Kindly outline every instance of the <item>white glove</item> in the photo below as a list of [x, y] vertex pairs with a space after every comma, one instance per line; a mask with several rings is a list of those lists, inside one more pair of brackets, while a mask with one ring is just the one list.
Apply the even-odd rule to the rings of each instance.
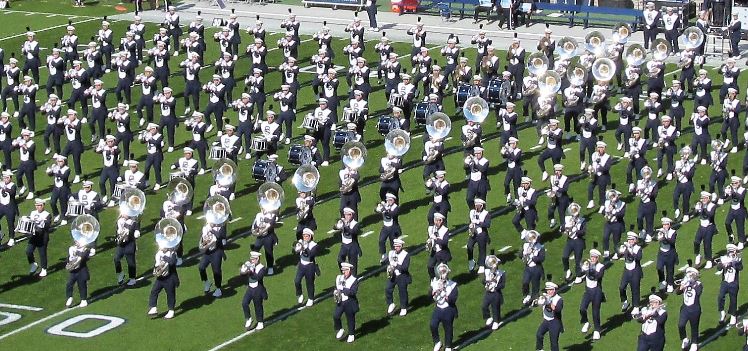
[[95, 248], [91, 248], [90, 250], [89, 257], [91, 257], [95, 256], [96, 252], [96, 249]]
[[140, 232], [139, 230], [135, 230], [134, 233], [134, 238], [137, 239], [140, 237]]

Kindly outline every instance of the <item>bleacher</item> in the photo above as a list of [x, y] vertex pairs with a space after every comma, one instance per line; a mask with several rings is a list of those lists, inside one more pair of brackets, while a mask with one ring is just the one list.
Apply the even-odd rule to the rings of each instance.
[[362, 11], [365, 3], [364, 0], [303, 0], [304, 7], [317, 6], [329, 6], [334, 9], [341, 8], [348, 8], [353, 9], [357, 11]]

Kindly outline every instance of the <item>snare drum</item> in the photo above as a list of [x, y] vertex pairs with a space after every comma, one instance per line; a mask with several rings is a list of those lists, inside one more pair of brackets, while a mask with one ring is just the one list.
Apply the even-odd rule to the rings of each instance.
[[262, 152], [267, 150], [267, 141], [263, 138], [257, 137], [252, 139], [252, 150], [256, 151], [257, 152]]
[[34, 224], [32, 220], [27, 216], [22, 216], [19, 220], [15, 230], [16, 233], [28, 234], [32, 234], [34, 228]]
[[71, 200], [68, 204], [67, 213], [66, 211], [66, 216], [71, 217], [76, 217], [80, 215], [84, 214], [85, 205], [84, 204], [80, 202], [75, 200]]
[[358, 112], [353, 110], [348, 107], [345, 107], [343, 113], [343, 121], [347, 123], [356, 123], [356, 122], [358, 118]]
[[470, 86], [468, 85], [463, 84], [459, 86], [458, 85], [457, 91], [455, 95], [455, 100], [457, 108], [458, 107], [462, 107], [470, 96], [469, 97], [470, 91]]
[[[131, 186], [129, 186], [123, 182], [118, 182], [115, 186], [113, 190], [112, 197], [113, 199], [118, 200], [120, 199], [123, 192], [125, 188], [129, 188]], [[170, 180], [172, 179], [171, 177]]]
[[227, 157], [227, 151], [222, 147], [218, 145], [215, 145], [211, 147], [210, 155], [210, 159], [215, 160], [217, 160], [222, 159]]
[[380, 116], [377, 125], [377, 129], [380, 134], [384, 136], [388, 134], [392, 130], [400, 128], [400, 124], [399, 120], [391, 116]]
[[257, 160], [254, 164], [252, 170], [253, 178], [258, 181], [275, 181], [277, 170], [274, 163], [267, 160]]
[[347, 131], [336, 131], [334, 136], [333, 143], [334, 146], [336, 150], [340, 150], [346, 142], [353, 140], [355, 138], [355, 134], [353, 132]]
[[289, 163], [299, 165], [303, 165], [307, 164], [311, 162], [311, 150], [307, 147], [303, 145], [293, 145], [289, 150], [288, 159]]
[[169, 179], [170, 180], [172, 180], [176, 178], [185, 178], [184, 173], [181, 171], [172, 171], [174, 172], [170, 172]]
[[400, 94], [393, 93], [390, 96], [388, 104], [391, 107], [403, 107], [404, 103], [404, 98], [405, 97]]
[[308, 114], [308, 115], [304, 117], [304, 119], [302, 123], [302, 127], [308, 130], [312, 130], [317, 131], [319, 128], [320, 121], [310, 114]]
[[502, 83], [501, 79], [495, 78], [490, 81], [486, 90], [486, 101], [490, 103], [501, 103], [501, 87]]
[[414, 112], [416, 124], [417, 123], [420, 125], [424, 125], [428, 116], [428, 102], [421, 102], [416, 105]]

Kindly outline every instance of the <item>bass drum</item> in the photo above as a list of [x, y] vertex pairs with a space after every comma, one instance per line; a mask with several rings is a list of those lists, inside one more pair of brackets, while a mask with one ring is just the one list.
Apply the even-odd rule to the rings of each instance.
[[428, 117], [428, 103], [426, 102], [421, 102], [416, 105], [414, 114], [416, 123], [420, 125], [425, 125], [427, 117]]
[[495, 78], [490, 80], [488, 86], [486, 90], [486, 100], [487, 102], [496, 104], [501, 102], [501, 87], [502, 83], [501, 79]]
[[252, 170], [253, 177], [255, 180], [264, 182], [267, 181], [275, 181], [277, 174], [276, 164], [267, 160], [257, 160], [254, 164]]
[[400, 128], [400, 121], [395, 118], [391, 116], [380, 116], [377, 125], [377, 129], [380, 134], [384, 136], [388, 134], [392, 130]]
[[303, 165], [311, 163], [311, 149], [303, 145], [293, 145], [289, 150], [288, 159], [289, 163], [297, 165]]
[[464, 106], [465, 103], [470, 96], [469, 97], [470, 91], [470, 86], [465, 84], [462, 84], [458, 86], [457, 91], [455, 95], [455, 103], [456, 108], [460, 108]]
[[351, 141], [355, 138], [355, 136], [354, 132], [348, 131], [336, 131], [334, 136], [333, 143], [334, 146], [336, 150], [340, 150], [346, 142]]

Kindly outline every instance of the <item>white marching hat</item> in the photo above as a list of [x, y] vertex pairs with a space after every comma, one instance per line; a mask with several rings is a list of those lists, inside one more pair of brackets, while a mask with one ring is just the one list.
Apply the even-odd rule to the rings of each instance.
[[552, 282], [546, 282], [545, 285], [545, 289], [547, 290], [554, 289], [554, 290], [558, 288], [558, 285]]
[[393, 245], [397, 245], [404, 246], [405, 242], [401, 239], [399, 238], [395, 238], [393, 241]]
[[479, 198], [475, 198], [474, 200], [474, 204], [479, 204], [484, 205], [486, 204], [485, 200]]
[[250, 257], [253, 258], [259, 258], [261, 255], [261, 253], [255, 251], [251, 251], [250, 253]]
[[649, 302], [655, 302], [662, 303], [662, 298], [654, 294], [648, 296], [650, 297], [648, 298]]
[[521, 178], [521, 183], [531, 183], [532, 181], [533, 180], [529, 177], [525, 177], [527, 176]]
[[433, 217], [435, 218], [433, 219], [443, 219], [441, 220], [445, 219], [445, 216], [442, 214], [438, 212], [436, 212]]
[[639, 237], [637, 233], [633, 232], [628, 232], [627, 235], [627, 240], [638, 240]]
[[711, 197], [711, 193], [710, 193], [706, 191], [701, 191], [700, 193], [700, 197], [702, 198], [707, 197]]
[[672, 220], [671, 219], [667, 217], [664, 217], [661, 219], [661, 223], [664, 224], [671, 224], [672, 222]]
[[2, 172], [2, 176], [5, 177], [12, 177], [13, 175], [12, 171], [8, 170], [6, 170]]
[[341, 265], [341, 270], [349, 270], [354, 267], [353, 266], [353, 265], [347, 262], [342, 262]]
[[388, 199], [395, 199], [397, 198], [394, 194], [390, 193], [386, 193], [385, 198]]
[[605, 147], [608, 145], [603, 141], [599, 141], [596, 143], [596, 147]]
[[314, 235], [314, 233], [312, 229], [308, 228], [304, 228], [302, 232], [303, 235]]
[[446, 173], [446, 171], [440, 170], [438, 171], [436, 171], [435, 174], [437, 176], [444, 176]]
[[34, 202], [36, 206], [37, 205], [44, 205], [45, 201], [45, 200], [40, 198], [36, 198]]
[[601, 252], [599, 250], [595, 249], [591, 249], [589, 253], [591, 257], [592, 256], [599, 257], [601, 256]]
[[562, 171], [564, 170], [564, 166], [561, 164], [556, 164], [553, 167], [555, 172], [556, 171]]
[[346, 214], [354, 214], [355, 212], [354, 210], [348, 207], [347, 207], [343, 209], [343, 213]]

